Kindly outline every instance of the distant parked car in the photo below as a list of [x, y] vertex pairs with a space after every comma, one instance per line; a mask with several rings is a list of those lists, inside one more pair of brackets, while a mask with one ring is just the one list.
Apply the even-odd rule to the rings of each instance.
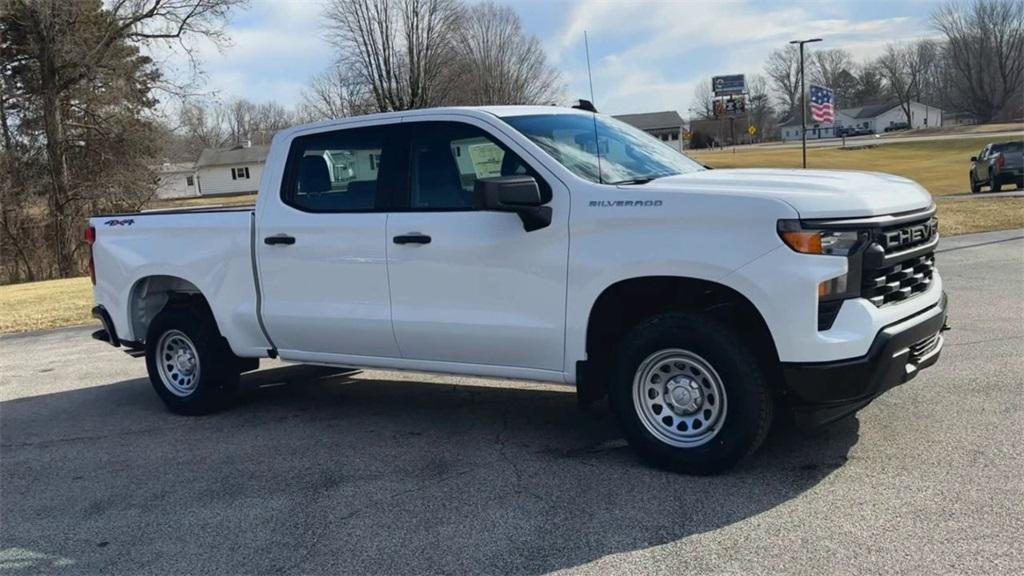
[[1011, 141], [1000, 143], [992, 143], [983, 148], [978, 156], [971, 156], [970, 183], [972, 193], [978, 193], [983, 186], [989, 186], [991, 192], [997, 192], [1001, 190], [1003, 183], [1014, 182], [1018, 190], [1024, 188], [1024, 141]]
[[864, 126], [860, 127], [855, 126], [847, 128], [846, 137], [855, 136], [862, 136], [869, 135], [873, 134], [872, 130], [868, 127]]
[[889, 132], [905, 130], [909, 129], [910, 127], [909, 123], [905, 122], [897, 122], [887, 126], [884, 130], [885, 132]]

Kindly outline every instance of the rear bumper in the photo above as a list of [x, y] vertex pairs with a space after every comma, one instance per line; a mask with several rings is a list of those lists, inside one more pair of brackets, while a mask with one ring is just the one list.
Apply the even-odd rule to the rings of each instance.
[[92, 333], [92, 338], [101, 341], [106, 342], [116, 347], [120, 347], [120, 341], [118, 338], [116, 330], [109, 314], [104, 307], [100, 305], [92, 308], [91, 315], [100, 321], [103, 326], [103, 328]]
[[820, 363], [783, 363], [786, 391], [798, 423], [806, 428], [832, 422], [858, 410], [889, 389], [913, 379], [920, 371], [933, 365], [939, 358], [943, 344], [942, 332], [946, 322], [947, 299], [944, 293], [941, 300], [935, 305], [897, 323], [885, 327], [878, 333], [866, 355], [854, 359]]

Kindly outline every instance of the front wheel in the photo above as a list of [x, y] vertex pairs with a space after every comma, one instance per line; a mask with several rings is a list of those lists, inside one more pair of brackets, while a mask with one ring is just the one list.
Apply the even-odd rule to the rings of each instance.
[[154, 390], [172, 412], [188, 415], [207, 414], [223, 408], [229, 403], [237, 387], [240, 373], [238, 359], [233, 355], [211, 319], [190, 308], [168, 308], [159, 313], [153, 320], [147, 333], [146, 350], [147, 369]]
[[773, 400], [757, 360], [731, 328], [709, 316], [669, 313], [653, 317], [632, 329], [621, 342], [609, 391], [609, 402], [617, 417], [625, 437], [644, 458], [659, 466], [686, 473], [712, 474], [728, 469], [758, 448], [766, 436], [772, 420]]
[[980, 184], [976, 180], [973, 173], [970, 176], [970, 190], [972, 194], [976, 194], [980, 192], [981, 188]]

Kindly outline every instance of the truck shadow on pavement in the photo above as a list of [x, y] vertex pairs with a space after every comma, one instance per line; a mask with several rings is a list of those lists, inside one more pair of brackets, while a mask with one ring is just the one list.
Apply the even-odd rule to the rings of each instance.
[[[369, 379], [358, 372], [287, 366], [246, 375], [241, 403], [230, 411], [195, 419], [167, 414], [144, 379], [2, 402], [2, 535], [0, 563], [1, 572], [304, 573], [535, 573], [579, 566], [613, 554], [649, 548], [734, 524], [797, 498], [842, 465], [858, 437], [858, 421], [851, 417], [809, 437], [786, 429], [772, 434], [760, 452], [729, 474], [708, 479], [671, 474], [644, 465], [622, 441], [608, 408], [578, 409], [572, 392], [495, 383], [493, 387]], [[7, 560], [20, 554], [36, 559], [19, 563]]]

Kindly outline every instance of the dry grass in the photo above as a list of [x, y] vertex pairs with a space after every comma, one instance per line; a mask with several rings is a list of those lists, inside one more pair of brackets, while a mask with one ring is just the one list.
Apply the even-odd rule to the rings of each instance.
[[22, 332], [88, 323], [92, 321], [90, 311], [93, 305], [92, 286], [88, 277], [82, 277], [12, 285], [0, 286], [0, 333]]
[[947, 236], [987, 231], [1024, 228], [1024, 198], [1014, 197], [1002, 197], [1004, 198], [938, 199], [937, 206], [941, 234]]
[[[808, 148], [808, 167], [814, 168], [877, 171], [905, 176], [918, 182], [936, 196], [969, 192], [968, 174], [970, 167], [970, 158], [991, 141], [1004, 139], [971, 138], [962, 140], [953, 139], [923, 142], [894, 143], [870, 147], [846, 149], [834, 148]], [[798, 168], [801, 164], [801, 149], [797, 147], [771, 150], [752, 148], [739, 148], [735, 153], [730, 149], [715, 151], [693, 151], [688, 153], [694, 158], [715, 168]]]
[[240, 195], [195, 197], [175, 199], [159, 200], [154, 200], [147, 204], [145, 209], [162, 209], [190, 207], [233, 206], [253, 205], [256, 201], [256, 194], [242, 194]]
[[892, 138], [911, 137], [931, 135], [940, 135], [957, 134], [970, 135], [1012, 131], [1020, 132], [1024, 132], [1024, 123], [994, 123], [992, 124], [952, 126], [901, 131], [883, 134], [883, 138]]

